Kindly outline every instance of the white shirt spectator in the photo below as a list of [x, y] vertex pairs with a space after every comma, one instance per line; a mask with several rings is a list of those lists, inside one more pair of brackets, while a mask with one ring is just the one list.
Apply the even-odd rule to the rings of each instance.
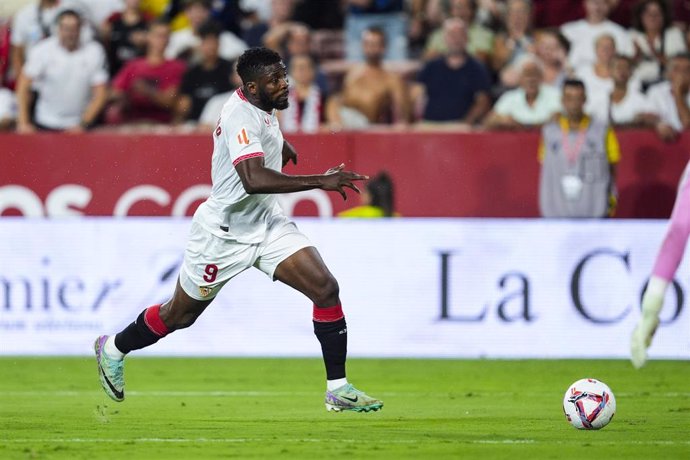
[[14, 93], [10, 90], [6, 88], [0, 88], [0, 123], [7, 120], [12, 120], [16, 119], [17, 115], [17, 108], [16, 99]]
[[[11, 34], [10, 40], [12, 45], [24, 47], [25, 58], [29, 50], [45, 37], [54, 35], [56, 30], [56, 19], [58, 14], [65, 9], [73, 9], [81, 13], [82, 9], [76, 0], [59, 2], [56, 6], [49, 8], [39, 9], [38, 2], [34, 2], [21, 8], [15, 15], [12, 21]], [[93, 32], [90, 26], [85, 21], [81, 29], [80, 36], [81, 43], [85, 43], [93, 40]]]
[[[630, 29], [629, 34], [634, 45], [638, 47], [643, 57], [649, 57], [652, 59], [643, 59], [637, 66], [634, 72], [634, 77], [645, 82], [651, 82], [661, 78], [660, 66], [658, 61], [653, 58], [654, 54], [645, 34], [635, 29]], [[668, 58], [684, 53], [688, 50], [682, 30], [675, 27], [670, 27], [664, 31], [663, 50], [664, 55]], [[658, 52], [662, 52], [662, 40], [656, 39], [653, 45], [654, 49]]]
[[57, 37], [51, 37], [42, 41], [33, 48], [29, 55], [23, 71], [33, 82], [39, 94], [35, 112], [35, 119], [38, 124], [53, 129], [65, 129], [79, 125], [82, 114], [91, 99], [91, 87], [106, 84], [108, 80], [105, 53], [101, 45], [94, 41], [82, 45], [71, 53], [61, 46]]
[[571, 46], [568, 58], [570, 64], [573, 68], [577, 68], [582, 65], [590, 64], [594, 63], [596, 59], [595, 52], [595, 42], [598, 37], [603, 34], [608, 34], [614, 37], [617, 53], [629, 56], [634, 56], [634, 48], [631, 40], [626, 30], [619, 25], [611, 21], [607, 20], [597, 24], [591, 24], [582, 18], [581, 20], [569, 22], [561, 26], [561, 31], [568, 40]]
[[[166, 59], [176, 59], [182, 53], [189, 49], [196, 49], [201, 42], [200, 38], [194, 34], [190, 28], [177, 31], [171, 34], [170, 40], [165, 52]], [[232, 61], [236, 60], [248, 47], [245, 42], [240, 39], [230, 32], [225, 31], [220, 34], [219, 41], [219, 56], [224, 59]]]
[[221, 112], [224, 105], [236, 90], [218, 94], [210, 98], [205, 104], [198, 121], [199, 125], [211, 127], [215, 127], [219, 121]]
[[588, 101], [589, 109], [585, 111], [592, 117], [604, 122], [618, 124], [626, 124], [633, 123], [637, 115], [647, 113], [654, 113], [654, 109], [645, 95], [637, 89], [628, 87], [624, 98], [617, 103], [611, 104], [610, 93], [605, 94], [601, 94], [595, 99]]
[[[683, 127], [673, 96], [670, 82], [665, 81], [650, 87], [647, 92], [647, 98], [652, 107], [652, 111], [660, 117], [661, 121], [671, 126], [678, 131], [682, 131]], [[686, 103], [690, 108], [690, 92], [686, 97]]]
[[494, 106], [494, 112], [503, 116], [509, 116], [514, 120], [521, 124], [528, 125], [536, 125], [545, 123], [556, 113], [561, 112], [561, 92], [556, 88], [549, 85], [541, 85], [536, 100], [531, 107], [527, 102], [525, 91], [521, 88], [510, 90], [501, 95]]
[[592, 65], [584, 65], [576, 70], [576, 77], [584, 83], [586, 91], [587, 101], [585, 107], [585, 111], [587, 111], [589, 105], [593, 103], [592, 101], [598, 100], [610, 94], [614, 87], [614, 83], [612, 78], [604, 78], [600, 77], [595, 73]]

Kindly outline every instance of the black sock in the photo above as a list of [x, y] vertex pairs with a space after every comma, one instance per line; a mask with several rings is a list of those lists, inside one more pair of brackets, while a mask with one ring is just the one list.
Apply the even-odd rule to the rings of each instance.
[[133, 350], [142, 349], [155, 343], [163, 337], [153, 332], [146, 323], [144, 318], [146, 311], [145, 309], [137, 318], [137, 319], [114, 337], [115, 345], [121, 352], [126, 354]]
[[328, 380], [334, 380], [346, 377], [345, 366], [347, 351], [347, 328], [345, 318], [340, 319], [332, 322], [323, 322], [313, 321], [314, 327], [314, 332], [320, 342]]

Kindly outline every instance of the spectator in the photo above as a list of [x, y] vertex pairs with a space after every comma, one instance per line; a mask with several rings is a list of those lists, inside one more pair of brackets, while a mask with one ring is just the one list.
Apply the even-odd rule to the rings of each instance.
[[[560, 88], [564, 80], [572, 74], [572, 70], [569, 65], [567, 59], [569, 48], [569, 43], [561, 33], [556, 29], [546, 29], [535, 32], [534, 53], [537, 59], [541, 62], [543, 74], [543, 79], [544, 83], [555, 87]], [[512, 63], [503, 68], [499, 74], [501, 85], [509, 88], [517, 86], [519, 79], [522, 59], [529, 58], [530, 54], [526, 54], [517, 59]]]
[[291, 27], [296, 23], [292, 21], [292, 16], [294, 8], [294, 0], [271, 0], [271, 16], [268, 21], [258, 22], [247, 29], [244, 35], [248, 44], [251, 42], [250, 46], [265, 46], [278, 52], [283, 52], [282, 48]]
[[416, 87], [417, 96], [413, 99], [426, 99], [422, 120], [432, 122], [460, 122], [474, 124], [484, 117], [490, 107], [490, 79], [487, 71], [481, 63], [467, 53], [467, 27], [462, 19], [450, 18], [444, 21], [444, 33], [447, 49], [445, 56], [427, 62], [418, 74], [417, 81], [422, 84]]
[[633, 68], [632, 59], [626, 56], [616, 55], [611, 62], [611, 77], [613, 84], [612, 90], [598, 95], [588, 104], [590, 108], [589, 114], [596, 119], [618, 126], [653, 126], [658, 119], [653, 113], [652, 106], [642, 92], [634, 85], [630, 84]]
[[199, 28], [199, 36], [201, 40], [199, 47], [200, 62], [187, 70], [183, 76], [180, 88], [180, 95], [176, 103], [176, 109], [175, 122], [181, 122], [188, 120], [198, 121], [204, 106], [212, 96], [233, 90], [231, 77], [234, 71], [234, 66], [233, 62], [225, 60], [219, 57], [219, 37], [221, 33], [221, 27], [211, 20]]
[[292, 16], [295, 21], [303, 23], [313, 30], [325, 29], [334, 30], [339, 30], [343, 29], [344, 21], [344, 12], [341, 7], [341, 0], [300, 0], [294, 4], [294, 12]]
[[540, 178], [539, 203], [542, 216], [553, 218], [599, 218], [612, 215], [615, 208], [615, 165], [619, 162], [620, 154], [618, 142], [613, 130], [604, 122], [592, 119], [585, 115], [584, 110], [586, 95], [584, 84], [578, 80], [568, 80], [564, 83], [562, 94], [563, 115], [559, 119], [543, 126], [539, 151], [539, 159], [542, 164]]
[[652, 106], [652, 110], [661, 118], [656, 129], [661, 138], [668, 141], [675, 139], [679, 132], [690, 127], [690, 54], [682, 54], [671, 58], [667, 72], [668, 79], [649, 88], [647, 96]]
[[342, 92], [332, 98], [327, 110], [329, 123], [336, 129], [360, 129], [374, 123], [406, 123], [410, 121], [410, 111], [409, 94], [405, 84], [400, 76], [383, 68], [383, 60], [386, 53], [386, 33], [381, 29], [373, 27], [364, 31], [361, 38], [361, 44], [366, 63], [353, 65], [345, 75]]
[[147, 49], [145, 57], [129, 61], [113, 79], [111, 98], [114, 102], [107, 110], [107, 122], [112, 123], [119, 123], [123, 121], [149, 121], [167, 123], [171, 121], [180, 83], [185, 69], [184, 62], [177, 60], [169, 60], [165, 58], [164, 53], [170, 37], [170, 27], [167, 23], [160, 21], [155, 21], [150, 24], [147, 34]]
[[522, 57], [533, 53], [533, 47], [534, 39], [531, 33], [531, 5], [529, 0], [508, 0], [506, 6], [505, 30], [498, 33], [495, 37], [491, 62], [494, 71], [498, 72], [507, 65], [517, 62]]
[[17, 107], [16, 106], [16, 101], [14, 93], [9, 89], [0, 87], [0, 131], [9, 130], [13, 128], [16, 120]]
[[[186, 0], [184, 4], [184, 14], [187, 18], [189, 22], [189, 27], [175, 31], [171, 36], [165, 52], [166, 59], [176, 59], [180, 58], [188, 60], [194, 58], [191, 54], [197, 48], [201, 40], [199, 36], [199, 29], [210, 19], [211, 13], [210, 4], [208, 0]], [[221, 58], [228, 60], [234, 60], [248, 47], [245, 43], [232, 33], [228, 31], [224, 31], [220, 34], [219, 41], [219, 54]]]
[[107, 49], [110, 72], [112, 76], [116, 75], [125, 63], [135, 58], [143, 56], [146, 46], [146, 32], [151, 18], [139, 11], [141, 0], [125, 0], [125, 6], [123, 11], [112, 15], [105, 21], [101, 29], [103, 39]]
[[603, 34], [598, 37], [595, 42], [595, 47], [596, 61], [591, 64], [584, 64], [577, 69], [575, 73], [577, 78], [583, 81], [586, 89], [588, 102], [585, 108], [586, 113], [591, 113], [591, 102], [600, 100], [612, 92], [613, 86], [613, 81], [611, 77], [612, 60], [616, 54], [616, 47], [614, 39], [611, 35]]
[[617, 50], [622, 55], [633, 56], [633, 46], [628, 34], [621, 26], [607, 19], [610, 11], [610, 6], [607, 0], [583, 0], [586, 13], [586, 18], [561, 25], [562, 34], [569, 40], [571, 46], [569, 56], [569, 61], [573, 68], [578, 68], [582, 65], [592, 64], [595, 60], [594, 42], [601, 34], [609, 34], [614, 38]]
[[[30, 50], [41, 40], [54, 34], [54, 25], [59, 12], [74, 6], [75, 1], [65, 0], [38, 0], [30, 3], [19, 10], [14, 17], [11, 27], [11, 52], [12, 68], [15, 75], [19, 75]], [[93, 35], [89, 26], [83, 22], [83, 29], [80, 35], [83, 42], [90, 41]]]
[[[204, 107], [200, 116], [197, 127], [199, 131], [203, 132], [213, 130], [217, 125], [225, 102], [231, 97], [235, 90], [218, 94], [210, 98]], [[234, 86], [240, 86], [242, 85], [234, 84]]]
[[281, 126], [283, 132], [298, 132], [313, 133], [318, 132], [320, 127], [325, 120], [324, 108], [326, 107], [326, 100], [315, 80], [315, 64], [312, 57], [307, 54], [295, 56], [291, 59], [289, 69], [290, 81], [289, 104], [288, 108], [278, 113]]
[[273, 38], [267, 39], [267, 47], [273, 49], [281, 55], [285, 64], [289, 67], [292, 56], [307, 54], [311, 55], [315, 67], [316, 75], [316, 82], [324, 95], [329, 94], [329, 86], [327, 77], [318, 64], [318, 60], [312, 52], [311, 42], [312, 36], [311, 32], [306, 25], [292, 22], [288, 26], [284, 28], [285, 32], [280, 42], [275, 43]]
[[394, 186], [391, 177], [385, 172], [380, 172], [378, 175], [367, 182], [360, 196], [360, 205], [356, 207], [345, 210], [337, 214], [338, 217], [353, 218], [375, 218], [398, 217], [401, 215], [394, 210]]
[[387, 47], [385, 60], [407, 60], [407, 16], [403, 10], [403, 0], [346, 0], [347, 8], [345, 19], [345, 44], [346, 60], [362, 62], [365, 58], [360, 45], [360, 40], [363, 32], [370, 27], [377, 27], [384, 30]]
[[[476, 0], [450, 0], [449, 17], [461, 19], [465, 23], [468, 37], [466, 48], [467, 52], [484, 63], [488, 63], [493, 49], [494, 36], [493, 32], [476, 21], [477, 4]], [[428, 39], [424, 57], [428, 60], [444, 55], [447, 48], [444, 25], [431, 33]]]
[[[44, 40], [33, 47], [20, 76], [17, 87], [18, 113], [17, 131], [21, 133], [33, 132], [36, 128], [47, 130], [66, 130], [72, 132], [79, 132], [92, 126], [96, 121], [102, 110], [107, 98], [106, 84], [108, 80], [105, 53], [101, 45], [96, 42], [80, 43], [80, 34], [82, 23], [79, 13], [73, 10], [62, 10], [57, 17], [57, 35]], [[34, 120], [31, 115], [32, 97], [32, 88], [37, 89], [37, 97]]]
[[645, 88], [663, 78], [665, 66], [668, 58], [687, 51], [684, 34], [681, 30], [676, 27], [672, 26], [670, 14], [666, 2], [659, 0], [641, 0], [635, 8], [633, 26], [629, 32], [635, 48], [635, 59], [638, 64], [634, 74], [636, 79], [641, 80]]
[[560, 92], [554, 87], [543, 84], [543, 75], [541, 66], [536, 59], [523, 60], [520, 87], [506, 92], [500, 96], [486, 120], [484, 124], [490, 128], [501, 128], [505, 129], [530, 127], [543, 124], [552, 119], [554, 115], [561, 111]]

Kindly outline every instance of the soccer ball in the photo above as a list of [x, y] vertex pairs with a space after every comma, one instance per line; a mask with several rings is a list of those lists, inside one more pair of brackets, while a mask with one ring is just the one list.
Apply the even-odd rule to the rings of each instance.
[[616, 403], [614, 395], [609, 387], [604, 383], [595, 379], [588, 378], [579, 380], [572, 384], [565, 393], [563, 401], [563, 408], [566, 418], [571, 425], [578, 429], [593, 430], [597, 430], [602, 428], [608, 424], [614, 416], [616, 409]]

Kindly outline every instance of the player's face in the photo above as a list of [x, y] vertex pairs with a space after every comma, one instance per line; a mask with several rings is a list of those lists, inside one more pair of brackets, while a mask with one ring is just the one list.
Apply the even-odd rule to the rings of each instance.
[[268, 67], [266, 73], [259, 78], [258, 85], [258, 93], [259, 101], [263, 107], [284, 110], [289, 106], [288, 95], [288, 84], [287, 71], [284, 64], [281, 62]]

